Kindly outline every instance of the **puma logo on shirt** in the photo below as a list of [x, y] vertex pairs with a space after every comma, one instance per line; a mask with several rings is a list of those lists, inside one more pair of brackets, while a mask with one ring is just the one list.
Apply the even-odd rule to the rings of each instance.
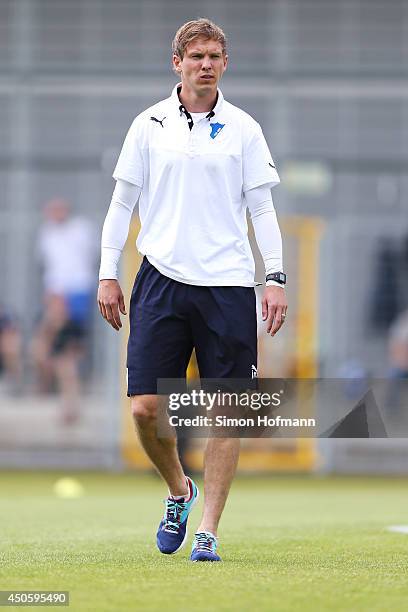
[[150, 119], [155, 122], [160, 123], [160, 125], [164, 128], [163, 122], [166, 118], [167, 117], [163, 117], [163, 118], [164, 119], [160, 120], [153, 116], [151, 116]]

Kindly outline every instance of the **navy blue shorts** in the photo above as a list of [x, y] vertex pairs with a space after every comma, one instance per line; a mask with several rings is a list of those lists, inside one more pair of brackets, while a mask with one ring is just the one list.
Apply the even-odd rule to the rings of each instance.
[[127, 355], [128, 381], [128, 395], [157, 394], [157, 378], [172, 378], [185, 379], [187, 367], [194, 347], [201, 378], [224, 378], [251, 379], [257, 367], [257, 337], [256, 300], [254, 288], [234, 286], [213, 287], [190, 285], [173, 280], [161, 274], [145, 257], [135, 280], [130, 303], [130, 332]]

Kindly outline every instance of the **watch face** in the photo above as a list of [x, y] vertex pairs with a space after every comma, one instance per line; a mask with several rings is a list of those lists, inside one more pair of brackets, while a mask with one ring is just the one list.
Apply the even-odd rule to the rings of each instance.
[[281, 273], [279, 275], [280, 280], [283, 282], [285, 281], [285, 275]]

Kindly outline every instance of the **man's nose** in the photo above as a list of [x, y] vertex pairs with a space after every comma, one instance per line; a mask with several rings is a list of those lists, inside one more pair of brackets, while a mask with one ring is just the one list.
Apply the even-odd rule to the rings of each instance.
[[202, 63], [202, 68], [207, 70], [211, 68], [212, 67], [211, 58], [208, 56], [204, 56]]

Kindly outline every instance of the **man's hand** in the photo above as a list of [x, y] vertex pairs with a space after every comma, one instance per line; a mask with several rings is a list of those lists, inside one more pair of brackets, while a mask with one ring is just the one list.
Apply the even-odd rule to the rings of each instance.
[[110, 280], [100, 280], [99, 285], [97, 299], [100, 312], [102, 316], [115, 330], [119, 330], [122, 326], [119, 310], [122, 314], [127, 315], [122, 291], [118, 281], [114, 279]]
[[286, 294], [284, 288], [273, 285], [265, 287], [264, 294], [262, 300], [262, 314], [263, 320], [267, 322], [267, 327], [266, 332], [272, 336], [274, 336], [283, 324], [286, 316], [287, 306]]

